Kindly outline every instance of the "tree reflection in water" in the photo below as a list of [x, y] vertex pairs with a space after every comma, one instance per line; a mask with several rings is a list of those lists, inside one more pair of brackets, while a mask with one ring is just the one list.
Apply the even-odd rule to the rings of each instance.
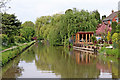
[[[96, 56], [96, 55], [88, 53], [86, 53], [78, 51], [74, 51], [74, 50], [67, 52], [65, 51], [64, 47], [61, 46], [57, 47], [59, 46], [54, 47], [50, 46], [45, 46], [37, 44], [35, 45], [21, 54], [19, 59], [15, 59], [19, 62], [15, 65], [12, 63], [10, 64], [13, 66], [6, 70], [6, 71], [3, 75], [3, 76], [8, 78], [9, 77], [13, 78], [18, 77], [19, 77], [25, 74], [24, 71], [24, 66], [25, 65], [21, 65], [23, 66], [23, 68], [19, 67], [20, 64], [25, 64], [26, 66], [28, 62], [29, 63], [35, 63], [30, 65], [32, 65], [36, 66], [37, 71], [36, 73], [37, 75], [38, 71], [42, 71], [42, 73], [55, 73], [56, 76], [59, 75], [62, 77], [60, 78], [97, 78], [104, 77], [101, 75], [101, 71], [103, 73], [112, 73], [110, 74], [113, 78], [117, 78], [118, 74], [117, 73], [117, 68], [113, 66], [114, 64], [108, 61], [104, 61]], [[25, 61], [24, 62], [24, 63], [21, 62]], [[29, 67], [33, 68], [30, 66], [29, 66]]]

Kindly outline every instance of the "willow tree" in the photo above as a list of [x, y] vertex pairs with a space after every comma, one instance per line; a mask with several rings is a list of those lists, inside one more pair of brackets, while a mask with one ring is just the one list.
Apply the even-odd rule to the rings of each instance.
[[79, 31], [95, 31], [96, 29], [96, 27], [99, 21], [97, 20], [95, 12], [90, 12], [83, 10], [80, 11], [76, 9], [70, 9], [66, 10], [65, 14], [56, 14], [52, 16], [43, 16], [39, 18], [37, 18], [35, 26], [38, 37], [41, 37], [41, 35], [44, 40], [48, 40], [51, 44], [52, 42], [52, 45], [65, 45], [69, 43], [69, 39], [72, 38], [70, 37]]

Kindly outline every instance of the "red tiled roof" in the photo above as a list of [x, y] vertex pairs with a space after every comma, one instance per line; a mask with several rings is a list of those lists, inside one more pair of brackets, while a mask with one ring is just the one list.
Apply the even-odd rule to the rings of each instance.
[[107, 20], [111, 20], [116, 16], [118, 15], [118, 11], [111, 13], [108, 17], [103, 20], [103, 21]]

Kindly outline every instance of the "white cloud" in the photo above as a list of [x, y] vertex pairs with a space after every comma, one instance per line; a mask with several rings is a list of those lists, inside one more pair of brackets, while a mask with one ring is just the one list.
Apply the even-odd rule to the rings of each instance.
[[106, 15], [108, 16], [111, 12], [112, 9], [116, 11], [118, 8], [118, 1], [120, 0], [11, 0], [11, 2], [7, 5], [11, 6], [11, 9], [7, 12], [11, 13], [15, 13], [22, 22], [29, 20], [33, 21], [34, 23], [36, 19], [36, 18], [42, 16], [50, 15], [61, 12], [62, 11], [64, 11], [70, 8], [73, 9], [71, 8], [76, 8], [80, 10], [83, 9], [90, 11], [96, 10], [97, 9], [101, 14], [101, 16], [105, 14]]

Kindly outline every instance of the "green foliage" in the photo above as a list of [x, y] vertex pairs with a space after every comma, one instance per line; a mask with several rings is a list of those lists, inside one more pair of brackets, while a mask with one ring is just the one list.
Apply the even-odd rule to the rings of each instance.
[[116, 56], [118, 59], [118, 55], [120, 54], [119, 52], [119, 49], [118, 48], [114, 49], [108, 49], [104, 47], [102, 47], [100, 51], [99, 49], [99, 53], [105, 53], [110, 56]]
[[92, 36], [91, 39], [94, 45], [95, 41], [97, 41], [96, 37], [94, 36]]
[[4, 65], [8, 63], [6, 62], [9, 62], [11, 60], [23, 51], [26, 47], [31, 45], [31, 44], [35, 42], [31, 42], [25, 45], [20, 46], [14, 49], [6, 51], [2, 53], [0, 53], [1, 56], [2, 54], [2, 63], [0, 63], [0, 66], [4, 66]]
[[3, 34], [0, 36], [2, 40], [2, 44], [3, 46], [7, 46], [8, 42], [8, 38], [7, 35]]
[[12, 14], [2, 13], [2, 34], [6, 34], [9, 38], [10, 37], [13, 35], [17, 35], [19, 32], [20, 27], [21, 29], [21, 23], [14, 14]]
[[49, 44], [55, 45], [59, 45], [57, 44], [62, 45], [69, 44], [69, 37], [70, 39], [72, 35], [73, 35], [79, 31], [95, 31], [96, 29], [96, 27], [99, 21], [99, 17], [98, 12], [94, 12], [96, 11], [90, 13], [90, 12], [84, 10], [78, 11], [75, 7], [72, 11], [71, 9], [66, 10], [65, 14], [56, 14], [52, 16], [43, 16], [39, 18], [38, 17], [35, 23], [35, 28], [37, 37], [46, 40], [44, 41], [48, 41], [51, 43]]
[[65, 11], [65, 14], [69, 13], [73, 13], [73, 10], [71, 9], [69, 9]]
[[100, 16], [100, 12], [99, 14], [98, 10], [96, 10], [92, 12], [96, 13], [95, 14], [96, 21], [97, 19], [99, 23], [101, 23]]
[[10, 36], [12, 37], [9, 37], [8, 42], [10, 44], [14, 44], [15, 43], [15, 39], [14, 36]]
[[15, 36], [14, 39], [15, 37], [15, 42], [20, 43], [24, 43], [25, 42], [25, 38], [20, 36]]
[[[31, 41], [32, 38], [33, 37], [35, 36], [35, 28], [34, 28], [34, 23], [32, 21], [27, 21], [26, 22], [22, 24], [22, 26], [24, 28], [20, 29], [20, 35], [21, 35], [21, 37], [23, 37], [21, 40], [19, 38], [18, 41], [20, 41], [21, 42], [22, 41], [22, 42], [25, 42], [25, 40], [29, 42], [29, 41]], [[24, 40], [24, 39], [26, 39]]]
[[103, 21], [106, 17], [106, 15], [103, 15], [102, 18]]
[[118, 33], [114, 33], [112, 36], [112, 42], [115, 43], [113, 42], [118, 43]]
[[109, 55], [113, 55], [118, 56], [119, 53], [118, 49], [106, 49], [106, 53]]
[[119, 23], [116, 27], [116, 32], [119, 33], [120, 33], [120, 25]]
[[23, 23], [22, 26], [25, 27], [30, 27], [34, 28], [34, 23], [31, 21], [27, 21]]
[[20, 30], [22, 27], [21, 28], [21, 23], [14, 14], [1, 13], [2, 17], [2, 38], [3, 42], [2, 40], [3, 47], [10, 47], [14, 45], [15, 45], [15, 40], [14, 36], [19, 36], [20, 32]]
[[117, 22], [112, 22], [112, 29], [111, 34], [113, 35], [116, 31]]
[[114, 48], [118, 48], [119, 46], [120, 36], [119, 38], [120, 33], [114, 33], [112, 37], [113, 46]]
[[32, 38], [35, 34], [35, 32], [34, 28], [30, 27], [25, 27], [21, 29], [20, 30], [20, 35], [25, 38], [25, 40], [29, 42], [29, 40], [30, 42]]

